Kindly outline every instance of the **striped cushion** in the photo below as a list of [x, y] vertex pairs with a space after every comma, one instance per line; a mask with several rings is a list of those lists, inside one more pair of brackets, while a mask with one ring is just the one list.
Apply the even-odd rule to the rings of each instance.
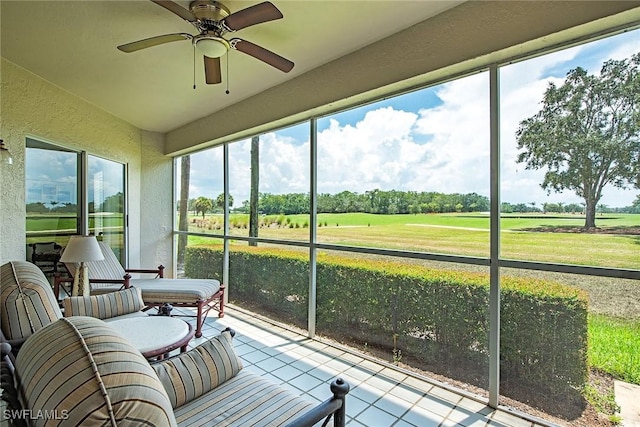
[[240, 427], [251, 426], [280, 426], [288, 423], [316, 405], [294, 395], [291, 391], [247, 370], [243, 370], [236, 376], [210, 392], [173, 410], [179, 426], [201, 427], [220, 426], [236, 426]]
[[[166, 393], [150, 365], [134, 347], [100, 320], [88, 317], [63, 318], [40, 330], [25, 342], [16, 359], [16, 375], [19, 379], [26, 406], [34, 413], [46, 413], [64, 417], [62, 425], [111, 426], [175, 426], [176, 422]], [[61, 420], [48, 420], [44, 418], [35, 420], [35, 426], [55, 425]]]
[[106, 319], [140, 311], [145, 307], [140, 290], [140, 289], [132, 287], [131, 288], [107, 294], [90, 296], [86, 297], [80, 296], [66, 298], [62, 300], [65, 311], [65, 317], [76, 316], [88, 316], [102, 319]]
[[0, 307], [2, 332], [7, 339], [14, 343], [20, 343], [40, 329], [63, 316], [50, 285], [43, 273], [36, 265], [23, 261], [12, 261], [0, 266]]
[[[206, 301], [212, 298], [220, 289], [220, 282], [214, 279], [131, 279], [129, 284], [141, 290], [143, 300], [149, 304], [153, 303], [194, 304], [200, 301]], [[117, 291], [123, 288], [118, 284], [98, 284], [92, 283], [91, 293], [94, 295], [99, 295]]]
[[[88, 270], [88, 277], [91, 279], [109, 279], [122, 280], [126, 273], [112, 249], [105, 242], [98, 242], [98, 243], [105, 260], [88, 262], [86, 263]], [[79, 263], [74, 263], [66, 262], [65, 265], [72, 277], [75, 277], [76, 270], [79, 268]], [[96, 285], [93, 283], [92, 287]]]
[[176, 356], [153, 365], [156, 372], [167, 392], [173, 408], [178, 407], [204, 394], [233, 377], [242, 369], [242, 363], [235, 353], [232, 344], [232, 337], [228, 330], [209, 340], [188, 352]]
[[220, 290], [220, 282], [214, 279], [131, 279], [131, 285], [141, 289], [144, 301], [150, 303], [157, 302], [180, 303], [192, 302], [209, 299]]

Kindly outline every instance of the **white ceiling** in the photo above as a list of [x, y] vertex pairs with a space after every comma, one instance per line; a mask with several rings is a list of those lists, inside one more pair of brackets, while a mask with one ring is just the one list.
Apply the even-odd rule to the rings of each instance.
[[[332, 1], [272, 0], [284, 15], [284, 19], [256, 25], [239, 31], [232, 35], [258, 44], [296, 63], [291, 73], [286, 74], [238, 51], [229, 52], [229, 78], [226, 74], [226, 59], [222, 60], [223, 84], [207, 86], [204, 82], [202, 55], [197, 55], [194, 70], [194, 53], [191, 43], [187, 40], [162, 45], [131, 53], [124, 53], [115, 49], [118, 45], [158, 35], [181, 32], [198, 33], [192, 25], [160, 6], [146, 0], [124, 1], [107, 0], [63, 1], [22, 1], [0, 0], [1, 56], [141, 129], [165, 133], [212, 113], [356, 50], [460, 4], [462, 0], [382, 1]], [[225, 0], [225, 4], [232, 13], [260, 2]], [[188, 8], [189, 1], [177, 1], [181, 6]], [[196, 90], [192, 89], [195, 71]], [[224, 94], [228, 82], [230, 94]]]

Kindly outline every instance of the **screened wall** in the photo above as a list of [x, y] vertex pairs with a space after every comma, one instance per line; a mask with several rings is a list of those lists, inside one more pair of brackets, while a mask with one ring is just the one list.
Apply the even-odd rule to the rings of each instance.
[[[593, 97], [578, 101], [580, 76], [603, 81], [612, 68], [638, 70], [638, 29], [568, 48], [495, 66], [424, 88], [259, 135], [176, 158], [176, 236], [179, 272], [190, 277], [215, 277], [227, 283], [230, 302], [307, 330], [310, 336], [327, 336], [393, 363], [446, 378], [487, 396], [493, 407], [505, 396], [557, 412], [575, 410], [570, 404], [559, 408], [557, 396], [578, 393], [590, 369], [605, 365], [592, 354], [620, 351], [595, 338], [605, 322], [640, 323], [640, 250], [640, 200], [637, 180], [640, 139], [638, 126], [596, 135], [602, 128], [571, 137], [589, 141], [584, 158], [566, 147], [576, 143], [568, 137], [559, 145], [558, 128], [583, 125]], [[595, 199], [566, 175], [578, 173], [569, 167], [580, 160], [584, 167], [606, 166], [603, 158], [615, 151], [625, 153], [611, 160]], [[546, 127], [552, 107], [583, 102], [577, 122], [562, 121], [552, 132]], [[622, 96], [598, 107], [594, 120], [606, 121]], [[603, 83], [595, 89], [612, 99], [615, 90]], [[616, 375], [635, 375], [632, 370]]]

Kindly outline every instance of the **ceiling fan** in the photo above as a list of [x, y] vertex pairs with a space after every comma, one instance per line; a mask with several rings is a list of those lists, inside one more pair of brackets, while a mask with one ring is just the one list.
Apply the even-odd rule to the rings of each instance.
[[150, 0], [167, 9], [193, 25], [198, 30], [200, 34], [178, 33], [161, 35], [117, 46], [120, 51], [128, 53], [174, 41], [191, 40], [193, 44], [204, 56], [205, 79], [207, 84], [216, 84], [221, 82], [220, 57], [227, 53], [229, 49], [235, 49], [264, 62], [286, 73], [294, 67], [294, 63], [285, 58], [251, 42], [238, 38], [226, 39], [222, 36], [229, 32], [234, 32], [250, 26], [283, 18], [282, 13], [269, 0], [230, 14], [229, 9], [220, 2], [212, 0], [195, 0], [190, 3], [188, 10], [170, 0]]

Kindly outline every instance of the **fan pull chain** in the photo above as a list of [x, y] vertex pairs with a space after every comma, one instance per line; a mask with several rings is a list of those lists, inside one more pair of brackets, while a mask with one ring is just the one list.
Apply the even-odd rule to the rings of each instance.
[[194, 91], [196, 89], [196, 85], [195, 81], [196, 77], [195, 78], [196, 70], [196, 52], [195, 45], [193, 45], [193, 87]]
[[230, 94], [229, 87], [229, 81], [230, 77], [229, 72], [229, 61], [230, 57], [228, 52], [227, 51], [226, 58], [226, 85], [227, 87], [225, 92], [227, 95]]

